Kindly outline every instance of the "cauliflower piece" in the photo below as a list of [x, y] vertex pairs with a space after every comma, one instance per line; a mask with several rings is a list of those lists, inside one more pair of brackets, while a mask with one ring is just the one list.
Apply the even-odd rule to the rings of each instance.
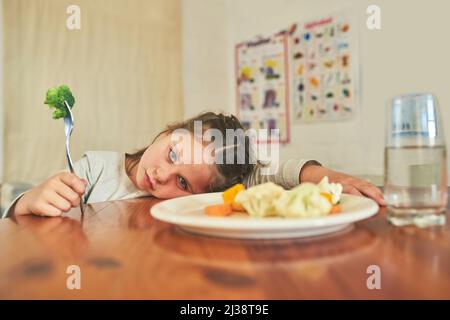
[[238, 193], [235, 199], [238, 203], [242, 204], [248, 213], [252, 216], [259, 217], [276, 216], [277, 212], [274, 205], [275, 200], [285, 192], [283, 188], [271, 182], [257, 185]]
[[329, 181], [328, 176], [325, 176], [317, 185], [322, 193], [326, 193], [331, 194], [332, 198], [332, 204], [334, 205], [338, 203], [340, 201], [343, 188], [342, 184], [338, 183], [329, 183]]
[[[303, 183], [290, 190], [286, 190], [279, 186], [271, 182], [266, 183], [255, 186], [240, 192], [236, 196], [235, 200], [242, 205], [251, 216], [258, 217], [280, 216], [285, 217], [310, 218], [320, 217], [328, 215], [331, 211], [332, 207], [340, 201], [342, 190], [342, 185], [338, 183], [329, 183], [328, 177], [324, 177], [317, 185], [312, 183]], [[332, 203], [325, 197], [320, 194], [326, 193], [331, 195]]]
[[310, 183], [302, 183], [302, 184], [288, 191], [286, 191], [277, 199], [276, 199], [274, 204], [278, 215], [286, 217], [313, 218], [327, 215], [330, 211], [332, 206], [327, 199], [320, 195], [321, 190], [317, 185]]

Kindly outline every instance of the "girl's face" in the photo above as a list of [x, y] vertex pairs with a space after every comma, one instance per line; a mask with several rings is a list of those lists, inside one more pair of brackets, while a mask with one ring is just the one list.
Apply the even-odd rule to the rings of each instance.
[[205, 192], [207, 186], [214, 181], [218, 174], [214, 164], [206, 164], [207, 162], [195, 165], [193, 159], [210, 159], [205, 157], [212, 157], [205, 152], [206, 148], [202, 147], [202, 142], [193, 138], [193, 135], [185, 133], [190, 136], [181, 141], [172, 141], [171, 134], [164, 133], [152, 144], [149, 146], [142, 156], [137, 168], [135, 180], [137, 187], [150, 193], [157, 198], [166, 199], [192, 194]]

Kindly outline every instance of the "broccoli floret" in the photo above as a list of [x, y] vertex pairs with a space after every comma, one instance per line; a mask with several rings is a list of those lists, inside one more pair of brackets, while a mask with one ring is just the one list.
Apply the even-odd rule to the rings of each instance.
[[66, 101], [72, 109], [75, 103], [75, 99], [67, 85], [62, 85], [62, 86], [51, 88], [47, 91], [46, 98], [44, 104], [47, 104], [51, 108], [55, 108], [55, 109], [52, 115], [53, 119], [57, 119], [68, 116], [68, 113], [64, 101]]

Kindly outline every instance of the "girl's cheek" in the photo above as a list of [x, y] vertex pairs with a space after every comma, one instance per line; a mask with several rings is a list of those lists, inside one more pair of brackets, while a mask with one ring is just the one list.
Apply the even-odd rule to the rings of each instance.
[[179, 192], [177, 192], [177, 188], [173, 188], [172, 186], [162, 186], [158, 191], [158, 195], [155, 196], [166, 199], [170, 199], [179, 196]]
[[168, 186], [164, 186], [160, 189], [162, 190], [159, 190], [160, 196], [167, 199], [171, 198], [170, 195], [170, 188], [166, 187]]

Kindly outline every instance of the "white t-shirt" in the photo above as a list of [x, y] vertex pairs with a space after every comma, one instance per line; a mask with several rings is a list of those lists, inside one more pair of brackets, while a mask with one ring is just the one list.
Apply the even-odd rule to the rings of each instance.
[[[86, 192], [83, 198], [85, 203], [93, 203], [107, 201], [132, 199], [141, 197], [152, 196], [148, 192], [140, 190], [132, 183], [125, 170], [125, 153], [121, 153], [112, 151], [87, 151], [80, 160], [74, 163], [74, 172], [81, 178], [87, 180]], [[309, 161], [301, 160], [291, 159], [279, 165], [278, 170], [271, 171], [275, 173], [267, 176], [267, 168], [256, 167], [251, 174], [244, 179], [244, 184], [248, 187], [270, 181], [280, 185], [286, 189], [290, 189], [299, 184], [299, 177], [302, 167]], [[6, 219], [10, 214], [10, 210], [24, 193], [16, 197], [13, 201], [6, 209], [1, 217]], [[317, 161], [311, 160], [312, 163], [320, 165]]]

